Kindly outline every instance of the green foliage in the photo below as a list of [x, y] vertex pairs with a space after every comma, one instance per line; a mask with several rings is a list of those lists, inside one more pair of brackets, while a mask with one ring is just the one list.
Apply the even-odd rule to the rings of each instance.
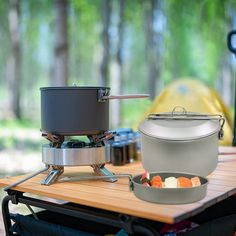
[[[0, 151], [5, 150], [20, 150], [25, 152], [40, 151], [41, 147], [41, 144], [39, 128], [38, 124], [31, 122], [33, 121], [27, 120], [17, 120], [13, 119], [11, 120], [7, 119], [9, 120], [1, 120], [0, 123]], [[32, 133], [35, 138], [32, 138]]]
[[14, 149], [18, 150], [22, 150], [26, 152], [35, 151], [39, 152], [41, 149], [41, 145], [40, 141], [36, 142], [29, 139], [25, 139], [19, 138], [12, 136], [10, 137], [3, 137], [5, 138], [0, 137], [0, 151], [3, 150], [10, 150]]
[[[236, 0], [159, 0], [163, 5], [163, 13], [166, 23], [162, 34], [164, 42], [163, 55], [160, 79], [162, 83], [167, 84], [176, 78], [186, 76], [193, 76], [214, 87], [221, 71], [222, 58], [228, 53], [225, 42], [227, 33], [231, 28], [232, 15], [235, 14]], [[21, 0], [20, 10], [21, 14], [21, 20], [22, 72], [23, 82], [21, 86], [22, 104], [25, 118], [33, 119], [39, 124], [40, 116], [39, 112], [40, 104], [39, 86], [49, 86], [53, 60], [54, 24], [55, 13], [54, 8], [54, 1], [42, 0]], [[68, 12], [69, 38], [69, 70], [70, 74], [69, 85], [75, 83], [79, 85], [98, 85], [99, 69], [102, 53], [102, 6], [103, 0], [70, 0]], [[150, 1], [132, 0], [125, 0], [124, 18], [123, 69], [123, 78], [122, 89], [124, 93], [147, 92], [147, 83], [148, 67], [146, 58], [145, 11]], [[8, 103], [7, 96], [6, 68], [10, 49], [8, 22], [8, 1], [0, 1], [0, 41], [1, 45], [0, 62], [0, 105], [4, 106]], [[112, 18], [118, 13], [119, 0], [112, 0]], [[128, 106], [126, 101], [123, 105], [125, 111]], [[111, 32], [112, 41], [117, 39]]]
[[11, 119], [7, 119], [5, 120], [1, 120], [0, 123], [0, 130], [2, 131], [4, 129], [9, 129], [13, 131], [14, 131], [14, 129], [28, 128], [29, 129], [33, 128], [37, 128], [38, 124], [34, 122], [31, 120], [21, 119], [23, 120]]
[[209, 85], [214, 86], [215, 82], [218, 77], [221, 59], [226, 51], [226, 39], [228, 19], [227, 12], [227, 7], [231, 7], [228, 1], [217, 0], [193, 1], [183, 0], [179, 1], [171, 0], [166, 2], [166, 11], [168, 23], [168, 29], [169, 31], [166, 37], [166, 47], [168, 51], [166, 54], [165, 59], [168, 69], [172, 71], [172, 74], [168, 74], [168, 77], [172, 75], [176, 78], [186, 76], [192, 76], [198, 78]]
[[148, 107], [151, 105], [151, 101], [147, 99], [137, 99], [133, 100], [128, 100], [122, 103], [123, 104], [122, 108], [122, 118], [123, 116], [121, 127], [129, 127], [133, 128], [134, 125], [137, 125], [140, 120], [143, 116]]
[[78, 85], [97, 85], [97, 82], [93, 72], [94, 71], [90, 69], [96, 67], [96, 56], [99, 52], [100, 37], [101, 23], [101, 0], [91, 1], [93, 0], [85, 1], [80, 1], [72, 0], [70, 8], [69, 25], [70, 52], [70, 64], [69, 64], [71, 75], [70, 84], [76, 83]]

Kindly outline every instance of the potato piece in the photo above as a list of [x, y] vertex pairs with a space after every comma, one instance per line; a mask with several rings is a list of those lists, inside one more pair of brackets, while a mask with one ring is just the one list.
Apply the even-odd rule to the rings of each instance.
[[192, 185], [193, 187], [200, 186], [201, 185], [200, 178], [196, 176], [196, 177], [191, 178]]
[[177, 179], [174, 177], [169, 177], [165, 179], [165, 188], [177, 188]]

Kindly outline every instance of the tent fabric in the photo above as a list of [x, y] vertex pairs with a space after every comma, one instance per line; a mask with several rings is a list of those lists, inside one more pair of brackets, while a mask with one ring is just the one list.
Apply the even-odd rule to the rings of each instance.
[[176, 80], [164, 89], [161, 93], [146, 110], [141, 118], [135, 126], [134, 129], [137, 129], [138, 125], [150, 114], [154, 113], [171, 112], [175, 107], [180, 106], [185, 108], [187, 112], [196, 112], [206, 114], [219, 114], [223, 115], [225, 119], [224, 132], [224, 139], [220, 141], [220, 145], [232, 145], [232, 121], [230, 116], [229, 111], [219, 95], [214, 89], [208, 87], [199, 81], [191, 78], [184, 78]]

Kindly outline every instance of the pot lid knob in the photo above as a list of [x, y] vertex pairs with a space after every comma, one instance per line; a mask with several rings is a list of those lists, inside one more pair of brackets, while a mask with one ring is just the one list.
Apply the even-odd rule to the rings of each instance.
[[[177, 115], [187, 115], [187, 112], [185, 108], [181, 106], [177, 106], [173, 108], [172, 113], [171, 111], [172, 116]], [[179, 112], [176, 110], [180, 109], [182, 111]]]

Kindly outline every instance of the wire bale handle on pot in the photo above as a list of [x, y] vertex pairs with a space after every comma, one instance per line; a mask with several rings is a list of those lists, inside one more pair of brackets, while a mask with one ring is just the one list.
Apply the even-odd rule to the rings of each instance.
[[[176, 106], [172, 111], [172, 112], [163, 113], [149, 114], [147, 118], [149, 120], [192, 120], [214, 120], [219, 121], [220, 127], [220, 129], [218, 135], [219, 139], [222, 140], [224, 136], [224, 132], [223, 129], [225, 122], [225, 120], [223, 116], [219, 114], [214, 115], [206, 114], [200, 114], [191, 112], [187, 112], [187, 111], [184, 107], [180, 106]], [[180, 112], [176, 112], [176, 110], [179, 108], [183, 110]]]

